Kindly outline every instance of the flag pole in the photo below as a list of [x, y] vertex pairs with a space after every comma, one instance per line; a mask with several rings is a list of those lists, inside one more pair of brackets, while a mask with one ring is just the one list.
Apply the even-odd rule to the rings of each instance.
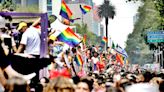
[[82, 24], [84, 24], [83, 19], [83, 12], [82, 15]]

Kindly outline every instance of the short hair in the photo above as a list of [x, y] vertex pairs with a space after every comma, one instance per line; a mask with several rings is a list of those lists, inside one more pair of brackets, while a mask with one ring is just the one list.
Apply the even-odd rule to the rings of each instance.
[[75, 48], [72, 48], [72, 53], [76, 53], [77, 52]]
[[164, 81], [162, 81], [159, 85], [159, 89], [161, 92], [164, 91]]
[[79, 49], [81, 49], [81, 46], [76, 47]]
[[82, 82], [86, 83], [88, 86], [90, 91], [92, 91], [93, 87], [93, 80], [90, 80], [86, 78], [81, 78], [80, 82], [78, 83]]
[[113, 87], [109, 87], [109, 89], [108, 87], [106, 92], [120, 92], [122, 91], [118, 88]]
[[72, 77], [74, 84], [76, 84], [80, 82], [80, 80], [79, 76], [75, 76], [73, 77]]

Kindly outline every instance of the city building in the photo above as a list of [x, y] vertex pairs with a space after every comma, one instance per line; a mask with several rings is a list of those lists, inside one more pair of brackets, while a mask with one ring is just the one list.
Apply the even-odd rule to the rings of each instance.
[[[93, 4], [92, 0], [65, 0], [65, 1], [70, 9], [71, 9], [73, 14], [73, 18], [82, 18], [80, 19], [75, 21], [74, 23], [78, 23], [81, 24], [82, 22], [87, 24], [88, 28], [88, 30], [94, 33], [99, 36], [100, 36], [100, 21], [98, 17], [97, 16], [96, 9], [98, 8]], [[59, 14], [61, 7], [61, 0], [14, 0], [15, 3], [21, 5], [23, 7], [34, 5], [38, 6], [39, 10], [38, 12], [42, 13], [47, 12], [49, 16], [50, 15], [53, 14], [57, 16], [60, 20], [61, 18], [61, 16]], [[84, 15], [82, 13], [79, 7], [79, 5], [88, 5], [92, 6], [92, 7], [91, 11]], [[4, 0], [0, 0], [2, 1]]]
[[[55, 4], [53, 2], [57, 3], [55, 2], [61, 2], [61, 0], [14, 0], [15, 3], [20, 5], [24, 7], [28, 6], [35, 5], [39, 7], [39, 12], [46, 12], [50, 15], [54, 13], [51, 12], [53, 11], [52, 7], [54, 7], [51, 5]], [[70, 4], [71, 2], [72, 4], [75, 3], [73, 4], [82, 3], [89, 5], [93, 5], [92, 0], [65, 0], [65, 2]], [[0, 2], [3, 2], [5, 0], [0, 0]], [[60, 5], [59, 3], [58, 5]]]
[[100, 36], [103, 37], [104, 35], [104, 27], [101, 23], [100, 25]]
[[[98, 17], [96, 20], [97, 15], [96, 11], [97, 7], [95, 6], [94, 5], [92, 1], [93, 0], [65, 0], [67, 4], [72, 11], [74, 19], [75, 18], [81, 18], [80, 20], [76, 20], [75, 23], [80, 23], [78, 24], [86, 23], [88, 27], [89, 31], [90, 31], [92, 32], [98, 36], [100, 36], [100, 21], [98, 21]], [[88, 5], [92, 6], [92, 7], [91, 11], [87, 13], [84, 15], [82, 13], [79, 7], [81, 5]]]
[[93, 23], [94, 29], [94, 33], [98, 35], [99, 36], [101, 36], [101, 32], [99, 32], [104, 30], [101, 30], [101, 27], [103, 27], [100, 23], [102, 19], [99, 17], [97, 12], [98, 6], [93, 6], [93, 17], [94, 25]]
[[84, 15], [84, 13], [83, 15], [79, 7], [81, 5], [79, 4], [84, 5], [83, 3], [78, 3], [76, 4], [72, 3], [74, 4], [71, 3], [69, 4], [67, 4], [72, 11], [74, 19], [75, 18], [82, 18], [80, 19], [75, 21], [74, 23], [77, 23], [82, 24], [83, 23], [87, 24], [89, 31], [95, 32], [94, 29], [94, 25], [93, 14], [93, 10], [91, 9], [92, 10]]
[[65, 0], [66, 3], [70, 4], [74, 4], [81, 3], [93, 6], [93, 4], [92, 0]]

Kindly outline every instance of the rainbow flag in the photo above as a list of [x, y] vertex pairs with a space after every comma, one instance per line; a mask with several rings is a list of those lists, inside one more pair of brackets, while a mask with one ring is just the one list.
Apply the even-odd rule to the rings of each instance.
[[84, 6], [80, 5], [80, 8], [83, 14], [85, 14], [91, 10], [91, 6], [85, 5]]
[[73, 32], [73, 30], [68, 27], [68, 28], [60, 33], [57, 37], [58, 40], [67, 44], [72, 47], [74, 47], [78, 45], [81, 41], [79, 37]]
[[126, 58], [124, 61], [124, 64], [129, 64], [129, 62]]
[[86, 44], [87, 35], [84, 35], [83, 38], [83, 43]]
[[71, 11], [67, 5], [66, 4], [64, 0], [62, 0], [61, 8], [60, 13], [60, 15], [66, 19], [71, 20], [72, 19], [72, 15], [73, 15]]
[[122, 66], [124, 63], [123, 57], [119, 54], [117, 52], [116, 57], [117, 62], [119, 62]]
[[108, 41], [106, 37], [103, 37], [101, 41], [101, 45], [106, 45], [104, 44], [108, 42], [106, 41]]
[[77, 54], [75, 58], [74, 59], [74, 60], [78, 66], [82, 66], [83, 65], [83, 61], [81, 55]]
[[126, 64], [129, 64], [129, 62], [126, 58]]

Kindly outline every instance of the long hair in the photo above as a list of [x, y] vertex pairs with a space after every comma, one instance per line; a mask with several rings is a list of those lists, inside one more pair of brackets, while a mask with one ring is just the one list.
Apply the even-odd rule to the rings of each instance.
[[74, 86], [73, 82], [71, 82], [69, 78], [62, 77], [58, 77], [50, 81], [46, 87], [44, 88], [43, 92], [74, 92]]

